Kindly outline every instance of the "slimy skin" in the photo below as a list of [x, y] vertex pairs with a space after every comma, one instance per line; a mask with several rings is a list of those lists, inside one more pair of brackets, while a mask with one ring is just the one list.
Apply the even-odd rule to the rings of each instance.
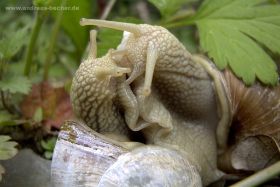
[[[196, 165], [202, 179], [203, 185], [207, 185], [219, 178], [220, 174], [217, 168], [217, 150], [216, 131], [217, 127], [223, 125], [228, 122], [227, 118], [219, 124], [220, 120], [224, 114], [227, 102], [221, 93], [217, 93], [217, 91], [222, 91], [220, 82], [216, 81], [218, 76], [210, 66], [204, 64], [205, 61], [193, 57], [178, 40], [178, 39], [163, 27], [144, 24], [139, 25], [99, 20], [93, 20], [81, 19], [81, 25], [96, 25], [121, 30], [125, 30], [123, 39], [117, 50], [111, 53], [116, 64], [124, 66], [132, 70], [125, 82], [131, 89], [135, 97], [129, 97], [129, 100], [135, 105], [130, 105], [129, 112], [131, 117], [134, 110], [139, 112], [139, 120], [130, 120], [136, 122], [128, 125], [131, 130], [143, 132], [149, 144], [152, 144], [180, 151], [187, 159]], [[225, 106], [220, 103], [226, 103]]]
[[118, 88], [117, 79], [120, 78], [124, 74], [130, 72], [130, 68], [124, 68], [117, 66], [113, 60], [112, 60], [110, 52], [106, 55], [100, 58], [95, 59], [96, 49], [95, 40], [95, 36], [92, 36], [96, 32], [92, 32], [91, 35], [91, 44], [89, 56], [85, 61], [83, 61], [74, 76], [71, 89], [71, 100], [74, 111], [77, 117], [85, 122], [89, 126], [96, 131], [104, 134], [105, 133], [121, 135], [128, 135], [128, 129], [122, 116], [120, 115], [119, 110], [116, 105], [118, 101], [117, 100], [117, 86]]

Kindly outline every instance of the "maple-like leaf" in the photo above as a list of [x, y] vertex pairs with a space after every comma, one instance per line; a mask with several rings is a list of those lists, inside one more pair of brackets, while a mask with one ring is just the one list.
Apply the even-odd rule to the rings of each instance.
[[192, 18], [192, 22], [195, 22], [199, 29], [200, 43], [203, 50], [208, 53], [209, 56], [213, 58], [216, 65], [221, 69], [225, 68], [228, 64], [237, 76], [241, 78], [247, 84], [252, 84], [255, 80], [256, 77], [262, 82], [266, 84], [275, 85], [278, 80], [277, 68], [276, 65], [263, 47], [265, 47], [275, 53], [280, 54], [280, 5], [278, 4], [270, 5], [268, 0], [204, 0], [196, 15]]
[[19, 93], [26, 94], [30, 91], [31, 85], [32, 85], [30, 80], [27, 78], [23, 76], [7, 76], [2, 80], [0, 82], [0, 90], [5, 91], [9, 91], [11, 93]]
[[18, 144], [16, 142], [10, 141], [8, 140], [12, 139], [10, 137], [5, 135], [1, 135], [0, 138], [0, 160], [6, 160], [11, 158], [15, 156], [17, 153], [18, 152], [16, 148], [14, 147]]

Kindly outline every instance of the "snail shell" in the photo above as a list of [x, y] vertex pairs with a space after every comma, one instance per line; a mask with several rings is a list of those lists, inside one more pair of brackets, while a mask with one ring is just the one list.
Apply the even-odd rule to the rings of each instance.
[[196, 167], [186, 159], [177, 151], [157, 146], [141, 146], [129, 151], [125, 144], [119, 143], [93, 131], [83, 124], [79, 122], [68, 121], [62, 128], [54, 151], [52, 166], [52, 182], [55, 187], [77, 187], [81, 186], [85, 187], [94, 186], [142, 186], [202, 186], [201, 179]]
[[202, 186], [202, 182], [199, 174], [195, 166], [186, 160], [176, 151], [169, 149], [161, 147], [155, 146], [142, 146], [128, 153], [121, 155], [115, 163], [106, 171], [102, 177], [98, 186], [103, 187], [112, 187], [123, 186], [121, 187], [140, 186], [150, 187], [157, 186], [176, 186], [181, 187], [188, 186], [197, 187]]
[[109, 167], [111, 165], [116, 161], [119, 156], [128, 151], [123, 147], [114, 143], [116, 142], [109, 140], [100, 134], [96, 133], [88, 127], [80, 122], [68, 121], [62, 126], [55, 148], [53, 155], [53, 159], [51, 169], [52, 182], [55, 187], [82, 187], [97, 186], [101, 176]]

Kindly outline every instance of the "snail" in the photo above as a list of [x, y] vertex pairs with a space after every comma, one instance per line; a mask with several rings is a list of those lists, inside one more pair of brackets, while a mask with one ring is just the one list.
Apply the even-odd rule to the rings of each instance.
[[[231, 120], [229, 115], [230, 109], [226, 92], [223, 88], [224, 80], [222, 81], [220, 72], [209, 62], [203, 58], [195, 56], [188, 52], [184, 46], [179, 42], [177, 38], [166, 29], [162, 27], [145, 24], [136, 24], [115, 22], [111, 21], [88, 19], [81, 19], [80, 25], [95, 25], [124, 31], [123, 39], [112, 57], [122, 64], [126, 64], [132, 71], [129, 77], [126, 81], [127, 84], [131, 84], [136, 79], [145, 73], [143, 91], [143, 96], [148, 96], [151, 91], [152, 81], [155, 89], [161, 100], [169, 109], [174, 111], [187, 120], [192, 120], [194, 121], [201, 120], [203, 115], [205, 121], [213, 121], [212, 124], [218, 123], [212, 117], [216, 115], [216, 108], [220, 109], [220, 123], [217, 128], [218, 138], [218, 142], [221, 149], [225, 147], [228, 132], [226, 130]], [[213, 113], [209, 113], [212, 109]], [[218, 99], [218, 104], [215, 103]]]
[[90, 45], [88, 58], [83, 61], [76, 73], [76, 75], [73, 80], [71, 94], [71, 100], [73, 108], [77, 117], [84, 120], [91, 128], [99, 132], [107, 134], [113, 133], [120, 135], [119, 138], [125, 139], [128, 134], [128, 130], [115, 104], [117, 95], [116, 92], [118, 88], [117, 78], [120, 77], [126, 73], [130, 72], [130, 68], [125, 68], [117, 66], [111, 57], [111, 52], [101, 58], [96, 59], [96, 31], [92, 30], [90, 33]]
[[[72, 104], [77, 117], [84, 121], [79, 123], [67, 122], [61, 132], [55, 149], [52, 165], [52, 176], [55, 186], [170, 186], [205, 186], [219, 179], [223, 175], [217, 165], [217, 157], [226, 151], [229, 131], [234, 109], [232, 100], [231, 87], [224, 75], [206, 58], [190, 54], [180, 42], [169, 31], [162, 27], [143, 24], [134, 24], [100, 20], [82, 19], [80, 25], [94, 25], [116, 29], [125, 31], [123, 40], [116, 50], [109, 50], [107, 54], [100, 58], [96, 58], [96, 32], [91, 31], [90, 53], [88, 58], [81, 64], [74, 77], [71, 92]], [[133, 141], [129, 135], [133, 131], [140, 131], [146, 139], [141, 143]], [[83, 123], [93, 128], [96, 132], [89, 129]], [[73, 162], [69, 162], [69, 154]], [[156, 173], [161, 173], [161, 177]]]
[[[96, 32], [91, 30], [90, 37], [90, 51], [89, 56], [79, 67], [73, 80], [71, 92], [71, 98], [74, 110], [78, 118], [82, 119], [86, 124], [96, 131], [110, 137], [119, 140], [118, 144], [127, 151], [140, 145], [136, 143], [130, 143], [125, 142], [128, 133], [127, 129], [123, 126], [124, 122], [121, 118], [114, 119], [121, 116], [117, 109], [117, 105], [114, 105], [113, 99], [118, 99], [122, 106], [126, 108], [133, 108], [133, 113], [137, 113], [137, 109], [135, 103], [131, 102], [131, 97], [135, 97], [125, 82], [121, 74], [123, 72], [129, 72], [130, 68], [126, 68], [118, 67], [111, 58], [112, 52], [110, 52], [103, 57], [99, 58], [95, 58], [96, 50]], [[83, 179], [79, 179], [69, 182], [76, 173], [84, 173], [78, 172], [81, 168], [82, 164], [75, 165], [76, 170], [71, 175], [69, 173], [65, 184], [60, 181], [55, 179], [61, 179], [59, 171], [61, 171], [61, 162], [65, 161], [65, 157], [73, 156], [66, 160], [71, 160], [76, 163], [77, 158], [84, 158], [84, 152], [88, 150], [90, 146], [84, 140], [92, 139], [96, 139], [88, 131], [84, 132], [80, 129], [85, 127], [78, 128], [81, 123], [78, 123], [77, 128], [73, 128], [69, 131], [70, 121], [66, 128], [61, 131], [59, 140], [56, 146], [56, 150], [54, 156], [52, 168], [52, 172], [55, 186], [67, 186], [71, 185], [76, 186], [80, 183], [82, 187], [88, 182], [92, 185], [90, 178], [84, 184]], [[165, 178], [165, 175], [160, 175], [162, 178], [158, 178], [159, 174], [149, 179], [155, 182], [149, 181], [150, 185], [162, 182], [173, 184], [174, 177], [182, 177], [182, 171], [191, 173], [185, 177], [184, 180], [180, 180], [181, 186], [185, 186], [186, 182], [190, 183], [194, 183], [194, 186], [201, 186], [201, 179], [194, 165], [185, 160], [181, 154], [175, 151], [154, 146], [149, 148], [151, 158], [147, 160], [153, 163], [162, 160], [154, 155], [161, 156], [164, 162], [172, 168], [179, 171], [172, 173], [175, 175], [170, 175], [170, 171], [165, 169], [167, 180], [163, 182], [161, 179]], [[63, 139], [71, 143], [76, 142], [75, 145], [86, 145], [85, 151], [83, 147], [79, 146], [81, 153], [79, 151], [70, 149], [67, 144]], [[97, 127], [98, 121], [105, 112], [107, 116], [108, 123], [101, 121], [102, 127]], [[130, 121], [134, 121], [135, 115], [126, 115], [127, 124], [130, 124]], [[100, 184], [109, 182], [104, 178], [110, 174], [103, 174]], [[136, 161], [140, 164], [144, 157], [149, 158], [149, 155], [140, 155], [139, 160]], [[101, 107], [109, 110], [100, 110], [104, 113], [99, 113], [100, 108], [97, 103], [102, 103]], [[121, 157], [127, 159], [127, 156], [134, 157], [134, 152], [131, 152], [129, 155]], [[141, 149], [140, 153], [147, 151], [146, 147]], [[96, 159], [94, 154], [92, 159], [85, 158], [87, 160], [92, 160]], [[140, 180], [146, 176], [136, 177]], [[86, 167], [92, 161], [87, 161]], [[97, 180], [93, 178], [94, 186]], [[76, 154], [71, 155], [70, 152], [75, 152]], [[160, 163], [154, 165], [160, 167]], [[143, 172], [148, 168], [142, 168]], [[67, 175], [63, 173], [63, 179]], [[116, 74], [116, 71], [122, 72]], [[165, 171], [162, 169], [161, 174]], [[140, 173], [134, 172], [135, 175]], [[185, 161], [186, 165], [182, 165]], [[112, 132], [115, 135], [112, 137]], [[106, 141], [111, 142], [111, 139]], [[89, 88], [84, 86], [91, 86]], [[96, 173], [102, 173], [98, 171]], [[181, 165], [181, 167], [176, 166]]]

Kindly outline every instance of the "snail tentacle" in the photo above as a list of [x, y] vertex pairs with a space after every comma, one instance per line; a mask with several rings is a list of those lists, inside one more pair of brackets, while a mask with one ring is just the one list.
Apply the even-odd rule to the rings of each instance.
[[125, 23], [113, 21], [100, 20], [94, 19], [88, 19], [82, 18], [80, 21], [80, 25], [84, 26], [87, 25], [95, 25], [97, 26], [109, 28], [123, 31], [127, 31], [136, 35], [140, 35], [140, 30], [138, 26], [138, 25], [130, 23]]
[[97, 54], [97, 45], [96, 41], [97, 31], [95, 30], [91, 30], [90, 33], [90, 39], [89, 50], [89, 54], [88, 59], [95, 59]]
[[153, 42], [149, 42], [147, 50], [147, 58], [146, 65], [145, 78], [144, 82], [143, 95], [146, 96], [150, 95], [151, 91], [151, 88], [154, 71], [156, 63], [158, 56], [158, 52]]

